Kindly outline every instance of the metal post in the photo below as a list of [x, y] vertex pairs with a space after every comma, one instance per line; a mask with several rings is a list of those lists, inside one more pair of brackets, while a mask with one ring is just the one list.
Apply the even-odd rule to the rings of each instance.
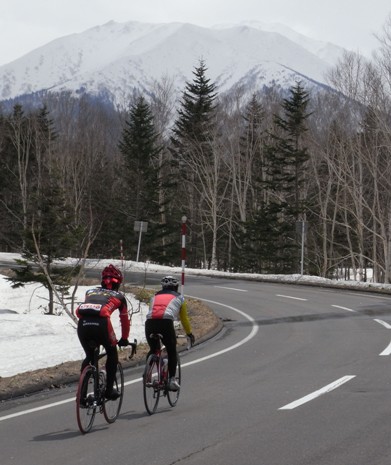
[[147, 232], [148, 228], [148, 222], [144, 221], [135, 221], [134, 224], [134, 231], [139, 232], [139, 237], [138, 244], [136, 261], [138, 262], [139, 261], [139, 257], [141, 242], [141, 237], [143, 232]]
[[123, 241], [121, 238], [120, 243], [120, 252], [121, 266], [123, 277], [123, 283], [125, 283], [125, 271], [124, 262], [123, 245]]
[[305, 274], [304, 273], [304, 252], [305, 234], [305, 221], [302, 221], [301, 240], [301, 275]]
[[184, 216], [182, 216], [182, 225], [181, 229], [182, 239], [181, 262], [182, 270], [181, 293], [183, 296], [184, 292], [185, 272], [186, 258], [186, 224], [187, 218], [184, 214]]
[[121, 238], [120, 243], [120, 254], [121, 262], [122, 270], [124, 266], [124, 262], [123, 247], [123, 242]]
[[141, 224], [139, 232], [139, 236], [137, 252], [136, 262], [140, 261], [139, 260], [139, 256], [141, 243], [142, 229], [142, 222], [140, 222]]

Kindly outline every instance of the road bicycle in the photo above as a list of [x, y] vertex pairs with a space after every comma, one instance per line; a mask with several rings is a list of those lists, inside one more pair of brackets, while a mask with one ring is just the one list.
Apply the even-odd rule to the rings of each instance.
[[[162, 340], [162, 335], [159, 333], [154, 333], [150, 335], [159, 341], [156, 351], [148, 356], [143, 375], [143, 395], [145, 407], [149, 415], [151, 415], [156, 412], [160, 397], [162, 396], [166, 397], [171, 407], [175, 407], [178, 401], [180, 393], [180, 388], [178, 390], [174, 391], [169, 390], [168, 358], [166, 350]], [[180, 387], [181, 386], [181, 367], [179, 354], [177, 354], [177, 362], [175, 378]]]
[[[103, 413], [105, 420], [109, 423], [114, 423], [119, 415], [122, 404], [124, 392], [124, 378], [123, 369], [120, 361], [118, 361], [116, 374], [113, 387], [118, 391], [119, 397], [115, 400], [109, 400], [105, 398], [106, 384], [106, 369], [99, 363], [101, 359], [107, 355], [105, 351], [100, 351], [102, 347], [92, 341], [91, 345], [94, 350], [94, 359], [85, 367], [80, 376], [79, 381], [76, 398], [76, 409], [78, 426], [82, 434], [88, 433], [92, 428], [94, 421], [97, 412]], [[129, 358], [130, 360], [136, 352], [138, 342], [134, 339], [134, 343], [130, 343], [131, 351]]]

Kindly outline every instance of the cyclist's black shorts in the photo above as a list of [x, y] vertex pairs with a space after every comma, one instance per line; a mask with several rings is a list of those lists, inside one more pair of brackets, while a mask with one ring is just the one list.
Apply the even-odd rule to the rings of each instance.
[[148, 343], [152, 351], [154, 351], [157, 345], [157, 340], [150, 337], [151, 334], [156, 334], [160, 333], [163, 337], [163, 342], [168, 352], [176, 349], [176, 334], [173, 321], [169, 319], [147, 319], [145, 323], [145, 335]]
[[82, 369], [91, 361], [93, 360], [94, 352], [94, 345], [97, 346], [101, 345], [105, 348], [107, 355], [107, 360], [106, 365], [108, 376], [108, 382], [114, 376], [118, 360], [118, 356], [117, 352], [115, 334], [113, 336], [113, 331], [110, 319], [105, 317], [88, 317], [79, 318], [77, 331], [80, 342], [85, 352], [86, 356], [82, 364]]
[[145, 335], [150, 348], [148, 355], [156, 350], [158, 343], [156, 339], [150, 337], [151, 334], [156, 334], [160, 333], [163, 337], [163, 344], [165, 345], [167, 352], [169, 361], [168, 366], [170, 376], [174, 376], [176, 368], [177, 360], [176, 344], [177, 342], [175, 329], [173, 320], [167, 319], [147, 319], [145, 323]]
[[107, 318], [97, 317], [83, 317], [79, 319], [78, 326], [77, 330], [79, 339], [82, 345], [85, 350], [91, 348], [91, 342], [94, 341], [97, 345], [110, 346], [109, 327], [109, 322]]

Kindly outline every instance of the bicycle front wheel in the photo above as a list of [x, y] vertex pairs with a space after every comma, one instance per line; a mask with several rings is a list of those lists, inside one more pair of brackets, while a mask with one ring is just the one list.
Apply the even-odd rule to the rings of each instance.
[[[167, 390], [167, 398], [170, 405], [172, 407], [176, 406], [177, 403], [179, 398], [180, 393], [180, 389], [176, 390], [178, 391], [173, 391]], [[181, 385], [181, 371], [180, 358], [178, 353], [177, 356], [177, 360], [176, 373], [175, 378], [180, 387]]]
[[120, 361], [117, 366], [117, 370], [115, 379], [113, 387], [119, 392], [120, 396], [115, 400], [104, 400], [103, 407], [103, 412], [105, 420], [109, 423], [113, 423], [117, 418], [120, 412], [123, 400], [124, 390], [124, 378], [123, 369]]
[[151, 416], [156, 410], [158, 405], [160, 394], [160, 382], [158, 360], [155, 355], [150, 355], [147, 360], [144, 371], [143, 376], [143, 389], [144, 403], [147, 411]]
[[76, 410], [78, 427], [83, 434], [87, 433], [91, 430], [94, 420], [97, 408], [94, 396], [95, 389], [94, 388], [95, 380], [94, 371], [91, 366], [87, 366], [82, 372], [80, 376], [76, 399]]

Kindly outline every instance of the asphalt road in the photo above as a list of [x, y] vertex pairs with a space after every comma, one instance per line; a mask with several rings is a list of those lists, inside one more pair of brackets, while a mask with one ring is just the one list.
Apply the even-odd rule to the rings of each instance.
[[[150, 416], [145, 412], [142, 395], [141, 367], [127, 371], [125, 397], [121, 415], [115, 424], [108, 425], [100, 414], [96, 419], [92, 432], [83, 436], [78, 430], [75, 412], [75, 387], [48, 394], [42, 394], [0, 405], [0, 443], [1, 465], [67, 465], [86, 464], [96, 465], [119, 464], [200, 465], [389, 465], [391, 461], [391, 372], [389, 368], [391, 347], [391, 297], [350, 291], [340, 291], [310, 287], [198, 277], [187, 277], [185, 294], [204, 299], [224, 321], [224, 330], [213, 339], [182, 355], [183, 374], [181, 397], [174, 409], [162, 398], [157, 414]], [[158, 283], [158, 277], [150, 276], [148, 284]]]

